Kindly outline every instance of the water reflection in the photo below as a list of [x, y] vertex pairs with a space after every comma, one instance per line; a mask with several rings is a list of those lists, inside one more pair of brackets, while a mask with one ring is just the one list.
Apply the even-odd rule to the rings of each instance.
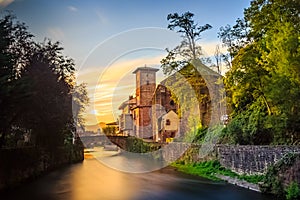
[[[180, 173], [169, 167], [150, 173], [131, 174], [114, 170], [104, 165], [96, 159], [90, 154], [86, 154], [86, 160], [82, 163], [73, 165], [51, 173], [31, 183], [13, 190], [1, 194], [0, 199], [29, 199], [33, 200], [37, 199], [50, 200], [121, 200], [149, 200], [153, 199], [158, 200], [172, 199], [173, 200], [182, 199], [213, 200], [230, 200], [234, 199], [253, 200], [267, 200], [271, 198], [249, 190], [223, 183], [217, 183], [200, 178]], [[105, 159], [111, 159], [116, 163], [126, 162], [126, 158], [121, 155], [109, 155], [113, 152], [103, 153]]]

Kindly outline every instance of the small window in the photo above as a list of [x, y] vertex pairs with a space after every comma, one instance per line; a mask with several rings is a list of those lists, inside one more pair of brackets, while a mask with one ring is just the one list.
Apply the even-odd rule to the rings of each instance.
[[171, 132], [171, 138], [174, 138], [175, 136], [175, 132]]
[[175, 106], [173, 105], [175, 104], [173, 100], [171, 100], [170, 103], [171, 106]]
[[166, 120], [166, 125], [170, 125], [171, 123], [169, 119]]
[[149, 81], [147, 79], [147, 85], [149, 85]]

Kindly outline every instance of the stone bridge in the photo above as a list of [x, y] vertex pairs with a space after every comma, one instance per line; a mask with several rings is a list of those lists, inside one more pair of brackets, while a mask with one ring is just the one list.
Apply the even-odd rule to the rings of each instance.
[[114, 136], [96, 135], [90, 135], [88, 136], [81, 136], [80, 138], [86, 148], [91, 148], [97, 146], [102, 146], [112, 144], [114, 144], [123, 149], [126, 149], [127, 140], [128, 136]]

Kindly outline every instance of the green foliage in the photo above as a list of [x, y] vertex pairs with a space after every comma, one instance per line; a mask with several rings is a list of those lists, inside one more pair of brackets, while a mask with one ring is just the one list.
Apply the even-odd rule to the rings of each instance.
[[[280, 160], [274, 165], [268, 168], [268, 170], [262, 182], [264, 183], [260, 187], [262, 192], [266, 193], [270, 193], [275, 195], [279, 197], [280, 198], [284, 198], [285, 194], [285, 189], [282, 183], [282, 179], [280, 177], [280, 173], [284, 173], [288, 167], [292, 166], [295, 162], [296, 158], [299, 157], [299, 154], [292, 153], [288, 153]], [[294, 190], [295, 188], [294, 189], [295, 185], [290, 187], [294, 187], [289, 190]], [[286, 190], [287, 192], [287, 187]]]
[[300, 190], [299, 186], [296, 182], [293, 182], [286, 188], [285, 192], [286, 190], [286, 199], [289, 200], [296, 200], [300, 198]]
[[232, 67], [231, 63], [233, 59], [238, 53], [240, 49], [250, 42], [248, 38], [249, 27], [249, 23], [243, 19], [238, 19], [236, 20], [236, 24], [232, 27], [229, 25], [224, 26], [226, 27], [221, 27], [218, 36], [221, 40], [224, 45], [228, 48], [228, 54], [223, 54], [221, 55], [225, 63], [228, 67]]
[[[201, 105], [209, 105], [210, 97], [207, 88], [207, 84], [193, 63], [193, 61], [202, 59], [201, 66], [205, 59], [200, 57], [203, 55], [201, 47], [195, 42], [201, 38], [201, 33], [212, 28], [212, 26], [208, 24], [201, 26], [193, 21], [194, 13], [186, 12], [180, 15], [177, 13], [170, 14], [166, 17], [169, 22], [168, 29], [175, 31], [182, 36], [182, 42], [172, 50], [167, 49], [167, 56], [161, 60], [161, 66], [165, 75], [172, 75], [168, 79], [166, 85], [171, 92], [172, 90], [172, 98], [179, 106], [179, 116], [186, 121], [190, 121], [194, 119], [201, 122], [194, 123], [192, 132], [196, 132], [196, 130], [201, 124], [208, 127], [208, 122], [203, 120], [207, 117], [203, 117], [200, 121], [201, 114], [208, 115], [207, 112], [210, 108], [201, 108]], [[185, 133], [190, 130], [184, 130]]]
[[160, 146], [145, 142], [142, 139], [134, 137], [128, 137], [126, 140], [127, 143], [126, 146], [129, 149], [125, 149], [129, 152], [138, 153], [149, 153], [147, 152], [157, 151], [160, 147]]
[[250, 183], [258, 184], [262, 182], [264, 180], [265, 176], [263, 175], [239, 175], [239, 179], [245, 180], [246, 181]]
[[276, 196], [282, 197], [283, 195], [283, 187], [281, 183], [281, 182], [277, 176], [278, 174], [278, 170], [276, 167], [272, 166], [270, 167], [269, 167], [264, 179], [263, 178], [263, 183], [260, 187], [261, 191], [264, 193], [269, 193], [276, 194]]
[[189, 164], [187, 164], [173, 163], [172, 166], [176, 167], [178, 170], [186, 173], [199, 176], [213, 180], [221, 180], [213, 175], [220, 170], [222, 171], [224, 170], [220, 165], [218, 161], [206, 161], [204, 162]]
[[200, 126], [194, 129], [191, 129], [191, 131], [185, 134], [184, 138], [183, 139], [184, 142], [190, 142], [202, 144], [203, 143], [215, 143], [215, 141], [221, 137], [224, 137], [224, 132], [225, 130], [223, 125], [216, 125], [214, 126], [209, 128]]
[[213, 180], [221, 180], [214, 175], [219, 174], [226, 176], [228, 176], [232, 178], [236, 178], [241, 179], [247, 181], [251, 183], [255, 183], [256, 184], [262, 181], [264, 177], [263, 175], [239, 175], [232, 171], [223, 167], [217, 160], [210, 160], [212, 161], [207, 161], [196, 163], [184, 163], [184, 161], [179, 161], [171, 164], [180, 171], [190, 174], [199, 176]]
[[[245, 10], [243, 20], [238, 19], [236, 25], [232, 27], [228, 25], [224, 28], [222, 27], [219, 35], [223, 42], [227, 48], [231, 58], [230, 69], [226, 74], [224, 81], [227, 91], [229, 104], [232, 109], [232, 120], [229, 124], [227, 130], [227, 135], [232, 135], [232, 143], [245, 144], [299, 144], [300, 140], [300, 131], [299, 127], [300, 109], [300, 72], [299, 68], [300, 62], [300, 28], [300, 18], [299, 20], [300, 6], [299, 1], [289, 0], [285, 1], [281, 0], [268, 1], [262, 0], [253, 0], [250, 7]], [[266, 139], [258, 140], [261, 136], [266, 137]]]
[[207, 129], [206, 128], [198, 127], [194, 127], [194, 128], [184, 135], [183, 141], [186, 142], [201, 142], [204, 138], [206, 134]]
[[110, 135], [116, 135], [117, 129], [115, 126], [106, 126], [108, 127], [104, 127], [103, 130], [104, 134], [109, 136]]
[[259, 110], [259, 108], [250, 109], [239, 114], [235, 117], [232, 120], [228, 125], [225, 131], [227, 135], [229, 135], [231, 143], [236, 144], [254, 144], [252, 145], [259, 144], [268, 144], [272, 142], [273, 138], [273, 132], [265, 127], [265, 123], [267, 118], [268, 118], [265, 113]]

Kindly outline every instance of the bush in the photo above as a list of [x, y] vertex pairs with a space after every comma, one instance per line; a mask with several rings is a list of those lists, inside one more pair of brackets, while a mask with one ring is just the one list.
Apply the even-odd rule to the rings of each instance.
[[286, 199], [289, 200], [295, 200], [300, 199], [300, 192], [299, 185], [295, 182], [291, 182], [289, 186], [287, 187], [285, 191], [286, 191]]
[[265, 176], [263, 175], [240, 175], [240, 176], [239, 178], [246, 181], [250, 183], [254, 183], [257, 184], [263, 181]]
[[[274, 165], [268, 168], [268, 170], [263, 181], [263, 183], [261, 186], [261, 191], [264, 193], [269, 193], [273, 194], [282, 199], [283, 199], [289, 187], [292, 187], [292, 185], [285, 189], [283, 184], [282, 183], [282, 178], [280, 178], [279, 174], [283, 173], [286, 169], [294, 164], [296, 159], [299, 155], [300, 154], [291, 153], [287, 153], [289, 154], [284, 155], [281, 160], [280, 160]], [[291, 193], [293, 189], [289, 189], [290, 190]]]
[[126, 141], [126, 145], [127, 147], [126, 151], [128, 151], [134, 153], [146, 153], [156, 151], [161, 147], [159, 145], [155, 145], [150, 143], [144, 142], [142, 139], [134, 137], [128, 137]]

